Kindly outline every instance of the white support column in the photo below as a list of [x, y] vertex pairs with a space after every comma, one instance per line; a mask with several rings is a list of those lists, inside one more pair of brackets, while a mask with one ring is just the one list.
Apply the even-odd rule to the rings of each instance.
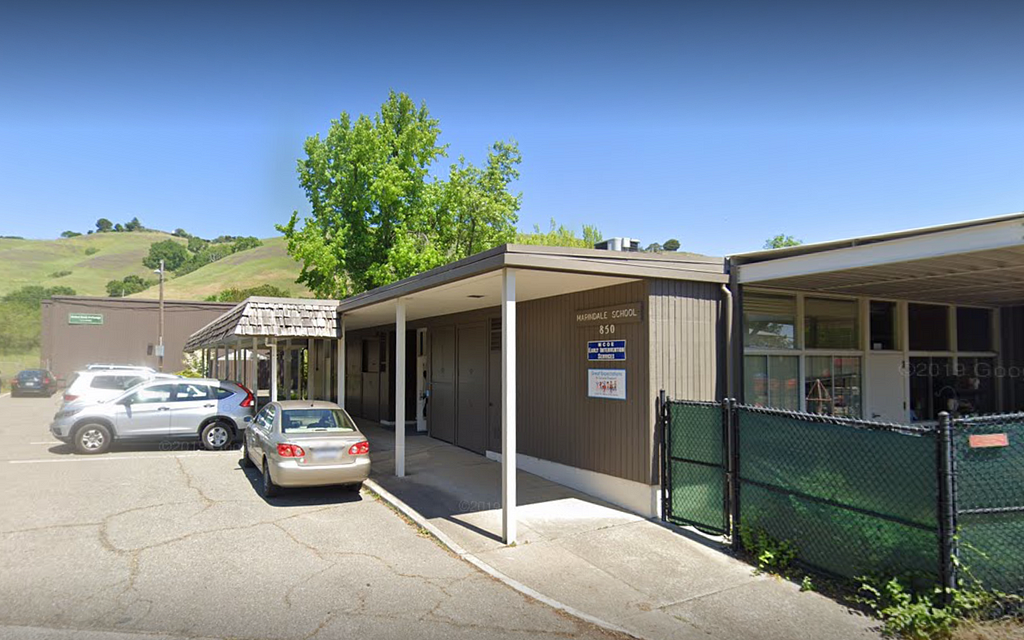
[[223, 373], [223, 364], [226, 363], [227, 347], [223, 347], [224, 352], [222, 357], [220, 345], [215, 350], [215, 377], [219, 379], [223, 379], [227, 377]]
[[406, 302], [400, 298], [396, 301], [396, 345], [393, 368], [396, 377], [395, 390], [395, 474], [399, 477], [405, 477], [405, 431], [406, 377]]
[[515, 544], [517, 535], [516, 518], [516, 460], [517, 456], [516, 441], [516, 271], [505, 268], [502, 273], [502, 293], [501, 300], [502, 322], [502, 372], [501, 376], [502, 396], [501, 420], [502, 430], [502, 540], [507, 545]]
[[339, 333], [340, 337], [337, 342], [337, 360], [336, 365], [338, 405], [344, 409], [345, 405], [345, 395], [346, 391], [345, 370], [346, 347], [345, 336], [345, 319], [342, 315], [339, 321]]
[[254, 408], [258, 410], [259, 406], [259, 380], [258, 376], [259, 372], [259, 352], [256, 336], [252, 340], [252, 344], [251, 357], [252, 361], [250, 370], [252, 374], [252, 391], [254, 395]]
[[275, 403], [278, 399], [278, 356], [276, 339], [270, 343], [270, 400]]
[[307, 399], [311, 400], [315, 400], [315, 368], [316, 364], [315, 347], [315, 339], [309, 338], [307, 346]]

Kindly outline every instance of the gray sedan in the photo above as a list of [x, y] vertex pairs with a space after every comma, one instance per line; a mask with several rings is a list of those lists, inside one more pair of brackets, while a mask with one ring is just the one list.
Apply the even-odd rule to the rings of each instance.
[[261, 491], [266, 498], [276, 494], [279, 487], [302, 487], [332, 485], [344, 485], [357, 492], [370, 473], [369, 443], [347, 413], [335, 403], [319, 401], [285, 401], [269, 403], [258, 413], [244, 437], [242, 465], [257, 466], [262, 472]]

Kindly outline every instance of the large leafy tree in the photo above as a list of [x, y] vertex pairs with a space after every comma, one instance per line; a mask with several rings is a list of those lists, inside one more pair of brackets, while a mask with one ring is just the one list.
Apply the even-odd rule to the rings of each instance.
[[311, 214], [301, 221], [295, 211], [287, 224], [277, 226], [287, 239], [289, 253], [303, 264], [299, 280], [320, 296], [343, 297], [392, 282], [514, 239], [520, 196], [508, 193], [508, 185], [518, 177], [519, 151], [516, 144], [499, 142], [491, 146], [486, 167], [478, 168], [462, 159], [450, 168], [447, 179], [431, 176], [433, 163], [446, 155], [446, 147], [439, 143], [440, 128], [423, 103], [418, 107], [406, 94], [391, 92], [378, 113], [353, 119], [346, 112], [333, 122], [325, 137], [315, 136], [305, 141], [306, 157], [298, 162], [299, 180], [311, 205]]
[[151, 244], [148, 255], [142, 261], [144, 266], [154, 269], [160, 268], [160, 261], [164, 259], [164, 266], [167, 271], [173, 271], [177, 269], [190, 257], [187, 248], [181, 243], [177, 241], [169, 239]]
[[764, 249], [778, 249], [802, 245], [802, 240], [797, 239], [791, 235], [779, 234], [766, 240], [763, 246]]

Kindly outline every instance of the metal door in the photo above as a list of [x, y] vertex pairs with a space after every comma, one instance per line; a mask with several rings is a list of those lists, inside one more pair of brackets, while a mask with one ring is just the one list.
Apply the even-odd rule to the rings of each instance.
[[866, 390], [866, 403], [865, 418], [901, 424], [908, 421], [906, 398], [908, 382], [903, 354], [879, 354], [871, 353], [866, 358], [865, 382]]
[[482, 323], [458, 326], [457, 369], [457, 417], [456, 444], [460, 446], [481, 454], [485, 453], [487, 445], [487, 335], [486, 326]]
[[431, 436], [451, 443], [455, 443], [455, 330], [453, 326], [432, 328], [429, 337], [431, 347], [429, 360], [430, 374], [430, 399], [428, 405], [428, 428]]

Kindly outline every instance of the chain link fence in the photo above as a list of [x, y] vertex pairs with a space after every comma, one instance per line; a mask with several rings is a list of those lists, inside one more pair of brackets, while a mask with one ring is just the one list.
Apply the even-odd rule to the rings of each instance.
[[812, 569], [845, 579], [868, 575], [909, 577], [916, 583], [956, 584], [955, 568], [960, 564], [985, 586], [1013, 593], [1024, 589], [1024, 414], [949, 421], [945, 417], [939, 426], [896, 425], [724, 403], [668, 401], [663, 396], [665, 519], [732, 536], [735, 545], [741, 527], [764, 530], [773, 538], [793, 544], [798, 561]]
[[958, 420], [953, 421], [953, 448], [955, 459], [955, 499], [958, 533], [957, 550], [961, 563], [971, 575], [985, 586], [1007, 592], [1024, 593], [1024, 414], [1009, 414]]

